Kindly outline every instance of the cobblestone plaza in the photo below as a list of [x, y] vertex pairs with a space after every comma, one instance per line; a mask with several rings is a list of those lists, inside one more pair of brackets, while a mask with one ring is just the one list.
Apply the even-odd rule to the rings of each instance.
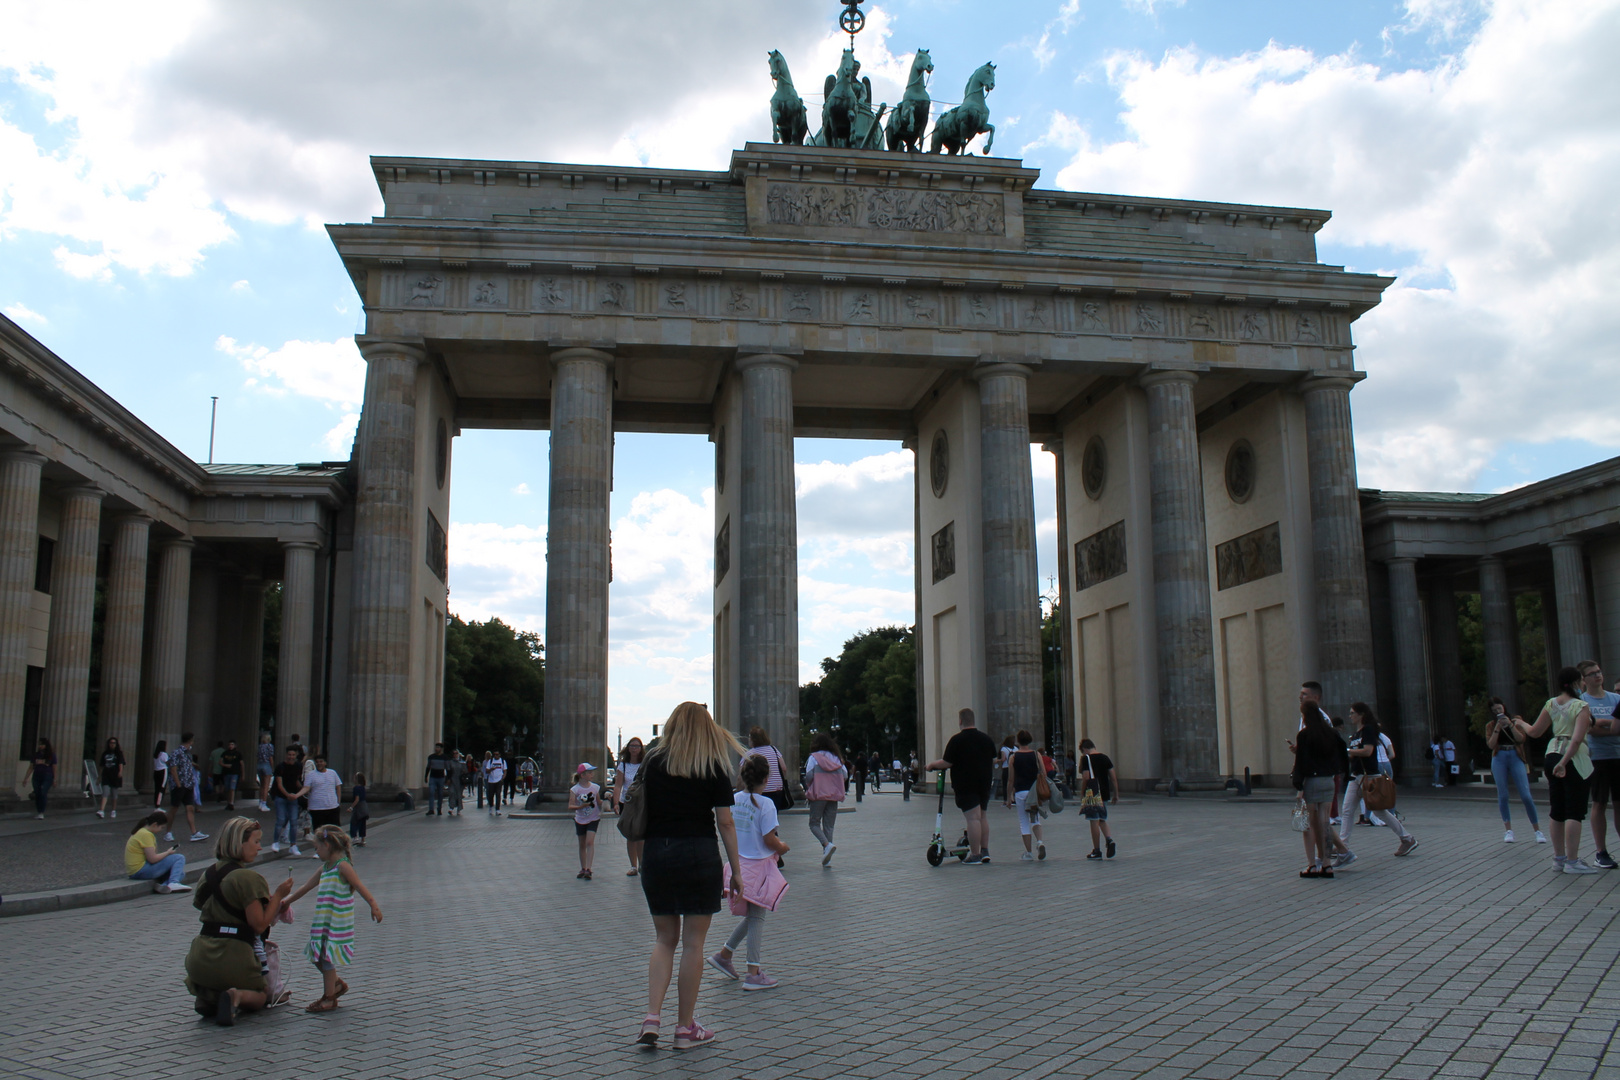
[[[1298, 880], [1301, 851], [1285, 802], [1147, 797], [1113, 808], [1119, 858], [1087, 863], [1085, 825], [1070, 812], [1051, 820], [1046, 863], [1019, 863], [1013, 815], [993, 808], [992, 866], [926, 865], [934, 802], [882, 793], [840, 819], [833, 868], [817, 867], [803, 816], [785, 819], [791, 893], [766, 925], [765, 964], [783, 986], [753, 995], [707, 971], [698, 1015], [720, 1033], [714, 1047], [646, 1052], [631, 1045], [643, 1007], [651, 925], [616, 832], [603, 830], [594, 882], [575, 881], [574, 836], [566, 821], [406, 816], [378, 828], [356, 863], [385, 910], [385, 923], [361, 927], [352, 991], [338, 1012], [316, 1018], [301, 1011], [319, 983], [298, 954], [306, 922], [280, 928], [295, 1005], [221, 1029], [194, 1019], [181, 980], [182, 959], [198, 922], [185, 898], [158, 896], [83, 910], [0, 920], [0, 999], [7, 1003], [0, 1075], [36, 1078], [306, 1076], [398, 1078], [657, 1075], [767, 1078], [1044, 1077], [1620, 1077], [1620, 980], [1615, 974], [1620, 873], [1580, 878], [1552, 873], [1549, 846], [1503, 843], [1490, 800], [1403, 796], [1404, 815], [1422, 846], [1401, 860], [1386, 829], [1355, 828], [1356, 865], [1331, 882]], [[266, 865], [270, 880], [315, 869], [308, 859]], [[733, 921], [723, 914], [710, 932], [711, 950]]]

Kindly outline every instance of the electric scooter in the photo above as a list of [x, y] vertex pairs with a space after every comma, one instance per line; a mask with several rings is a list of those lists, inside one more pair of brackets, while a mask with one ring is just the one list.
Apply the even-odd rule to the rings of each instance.
[[942, 864], [947, 855], [954, 855], [960, 861], [966, 861], [971, 851], [965, 831], [960, 841], [955, 846], [947, 848], [943, 841], [943, 798], [945, 786], [945, 776], [942, 770], [937, 777], [938, 805], [933, 836], [927, 851], [927, 859], [930, 865], [936, 867]]

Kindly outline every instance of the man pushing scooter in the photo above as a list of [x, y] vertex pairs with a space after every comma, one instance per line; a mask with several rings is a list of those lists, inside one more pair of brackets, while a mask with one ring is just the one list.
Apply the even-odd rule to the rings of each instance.
[[973, 710], [964, 707], [959, 713], [960, 731], [947, 742], [941, 759], [929, 764], [929, 770], [950, 769], [950, 779], [956, 805], [964, 813], [968, 845], [973, 851], [965, 861], [970, 864], [988, 864], [988, 823], [986, 812], [991, 795], [994, 762], [997, 756], [997, 747], [989, 736], [977, 730]]

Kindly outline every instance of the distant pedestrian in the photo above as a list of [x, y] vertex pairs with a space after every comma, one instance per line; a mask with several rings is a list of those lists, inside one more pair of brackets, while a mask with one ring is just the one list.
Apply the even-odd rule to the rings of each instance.
[[155, 745], [152, 760], [154, 803], [154, 808], [161, 808], [168, 785], [169, 765], [169, 757], [166, 740], [158, 740]]
[[446, 786], [450, 814], [461, 817], [468, 764], [466, 758], [458, 751], [453, 751], [448, 755], [446, 769]]
[[872, 789], [874, 793], [879, 792], [881, 788], [882, 770], [882, 760], [874, 750], [870, 755], [868, 762], [868, 770], [871, 777]]
[[950, 780], [956, 805], [964, 814], [969, 855], [965, 863], [980, 865], [989, 864], [988, 840], [989, 832], [986, 812], [993, 788], [997, 749], [991, 737], [976, 729], [975, 717], [972, 708], [964, 708], [959, 711], [959, 730], [947, 743], [940, 759], [927, 765], [930, 770], [950, 769]]
[[360, 846], [366, 846], [367, 826], [370, 815], [367, 793], [366, 779], [364, 773], [356, 772], [351, 790], [352, 801], [349, 828], [349, 834], [352, 840]]
[[592, 775], [596, 767], [587, 761], [577, 766], [575, 783], [569, 790], [567, 808], [573, 812], [581, 869], [575, 878], [591, 881], [596, 836], [601, 816], [602, 790], [594, 781]]
[[997, 773], [997, 797], [1004, 800], [1010, 797], [1009, 778], [1011, 756], [1016, 750], [1016, 738], [1012, 735], [1007, 735], [1003, 739], [999, 749], [996, 765]]
[[1498, 800], [1499, 811], [1505, 832], [1504, 842], [1513, 843], [1515, 839], [1509, 808], [1510, 790], [1518, 795], [1533, 829], [1536, 843], [1548, 843], [1539, 826], [1539, 818], [1528, 781], [1525, 742], [1517, 730], [1523, 719], [1507, 716], [1505, 705], [1500, 698], [1492, 697], [1489, 701], [1491, 716], [1487, 723], [1487, 743], [1491, 753], [1491, 767]]
[[228, 740], [224, 752], [221, 757], [221, 777], [225, 793], [227, 813], [235, 813], [235, 794], [244, 779], [245, 759], [234, 740]]
[[856, 752], [853, 761], [854, 776], [856, 791], [856, 803], [862, 802], [864, 797], [868, 766], [868, 758], [864, 753]]
[[[1079, 743], [1080, 755], [1079, 775], [1082, 813], [1089, 823], [1093, 849], [1087, 856], [1088, 860], [1104, 858], [1103, 846], [1106, 842], [1106, 858], [1114, 858], [1118, 849], [1110, 830], [1108, 806], [1119, 802], [1119, 788], [1116, 768], [1110, 757], [1097, 750], [1095, 743], [1088, 738]], [[1087, 798], [1087, 791], [1094, 795], [1095, 799]]]
[[170, 770], [173, 786], [171, 790], [171, 807], [184, 809], [191, 842], [199, 842], [208, 838], [208, 834], [202, 832], [197, 828], [196, 811], [201, 802], [200, 777], [192, 750], [194, 734], [186, 731], [181, 737], [180, 745], [170, 754]]
[[449, 763], [443, 742], [436, 742], [432, 753], [428, 756], [424, 771], [424, 780], [427, 786], [427, 796], [428, 806], [426, 816], [443, 815], [445, 790]]
[[275, 749], [272, 734], [268, 731], [260, 733], [258, 744], [255, 751], [255, 774], [258, 786], [258, 810], [269, 811], [270, 790], [275, 770]]
[[475, 809], [482, 809], [484, 801], [483, 774], [483, 765], [491, 756], [486, 750], [483, 759], [479, 759], [472, 754], [467, 754], [464, 759], [467, 766], [467, 782], [475, 792]]
[[1458, 781], [1460, 769], [1457, 759], [1456, 747], [1453, 741], [1448, 737], [1443, 739], [1441, 744], [1446, 767], [1445, 773], [1447, 785], [1455, 785]]
[[[1034, 792], [1038, 777], [1044, 772], [1041, 755], [1033, 748], [1033, 736], [1026, 730], [1020, 730], [1016, 735], [1017, 749], [1010, 759], [1011, 790], [1005, 804], [1009, 808], [1017, 808], [1020, 834], [1024, 849], [1020, 857], [1022, 861], [1046, 860], [1046, 851], [1040, 821], [1040, 803]], [[1032, 854], [1031, 842], [1033, 837], [1034, 843], [1037, 854]]]
[[742, 873], [725, 881], [732, 913], [745, 915], [720, 950], [709, 958], [709, 964], [734, 981], [740, 978], [733, 962], [735, 950], [747, 938], [747, 976], [741, 979], [743, 991], [767, 990], [776, 987], [779, 981], [762, 971], [763, 924], [767, 912], [775, 910], [789, 886], [778, 868], [781, 857], [791, 849], [780, 837], [778, 812], [775, 803], [764, 796], [764, 786], [771, 773], [771, 765], [757, 752], [745, 755], [739, 771], [743, 789], [734, 795], [732, 813]]
[[749, 734], [750, 749], [743, 754], [743, 761], [750, 754], [757, 754], [766, 761], [769, 767], [769, 773], [762, 792], [766, 798], [770, 799], [779, 811], [791, 808], [793, 801], [787, 780], [788, 766], [780, 750], [772, 745], [769, 734], [760, 726], [751, 727]]
[[1536, 738], [1550, 730], [1552, 737], [1548, 743], [1544, 766], [1548, 782], [1555, 869], [1571, 874], [1591, 874], [1599, 871], [1578, 858], [1581, 826], [1587, 815], [1593, 767], [1586, 741], [1592, 719], [1590, 708], [1580, 696], [1583, 681], [1577, 668], [1565, 667], [1558, 674], [1559, 693], [1547, 701], [1534, 725], [1518, 725], [1519, 734], [1527, 738]]
[[743, 878], [732, 811], [731, 761], [743, 750], [736, 738], [717, 724], [702, 705], [685, 701], [673, 710], [645, 763], [646, 830], [641, 883], [657, 935], [649, 967], [648, 1009], [637, 1041], [644, 1045], [655, 1045], [661, 1031], [661, 1011], [674, 967], [677, 944], [682, 950], [678, 983], [678, 1020], [673, 1043], [678, 1050], [710, 1043], [715, 1035], [695, 1020], [695, 1008], [705, 962], [704, 943], [713, 915], [720, 910], [723, 874], [715, 837], [717, 828], [734, 879]]
[[313, 831], [325, 826], [336, 826], [340, 824], [343, 779], [331, 768], [323, 754], [317, 753], [313, 759], [314, 767], [305, 777]]
[[822, 848], [822, 866], [828, 866], [836, 849], [834, 835], [839, 803], [845, 799], [847, 771], [838, 747], [830, 734], [822, 732], [815, 735], [811, 742], [811, 751], [806, 766], [805, 788], [810, 830]]
[[1431, 787], [1440, 788], [1444, 786], [1443, 777], [1446, 771], [1444, 748], [1438, 733], [1432, 733], [1426, 755], [1432, 763], [1432, 772]]
[[1588, 706], [1592, 719], [1587, 744], [1593, 768], [1591, 780], [1591, 830], [1596, 850], [1592, 865], [1604, 870], [1617, 869], [1617, 863], [1606, 849], [1607, 819], [1610, 806], [1614, 807], [1616, 828], [1620, 831], [1620, 727], [1615, 716], [1620, 694], [1605, 690], [1603, 670], [1596, 661], [1586, 660], [1576, 665], [1582, 676], [1582, 699]]
[[499, 752], [492, 751], [484, 765], [484, 779], [489, 806], [488, 811], [491, 816], [501, 816], [502, 795], [507, 769], [507, 763]]
[[[642, 766], [645, 755], [645, 747], [640, 737], [633, 737], [622, 749], [616, 776], [616, 789], [614, 799], [616, 813], [623, 814], [626, 806], [632, 796], [632, 786]], [[639, 876], [644, 841], [627, 841], [626, 846], [630, 867], [627, 876]]]
[[223, 774], [224, 776], [223, 759], [225, 751], [225, 745], [223, 741], [216, 741], [216, 745], [209, 755], [209, 775], [212, 793], [216, 802], [220, 801], [224, 793]]
[[338, 1007], [338, 999], [349, 991], [349, 985], [337, 974], [337, 968], [352, 965], [354, 954], [354, 894], [358, 892], [370, 907], [371, 919], [379, 924], [384, 918], [380, 906], [360, 878], [352, 863], [352, 851], [349, 838], [335, 825], [319, 825], [314, 832], [315, 855], [324, 865], [303, 886], [283, 901], [283, 909], [315, 888], [316, 898], [305, 955], [323, 975], [323, 995], [305, 1008], [307, 1012], [327, 1012]]
[[[1348, 845], [1352, 827], [1348, 821], [1352, 810], [1361, 805], [1366, 777], [1382, 775], [1378, 759], [1381, 749], [1381, 731], [1374, 714], [1367, 703], [1357, 702], [1351, 705], [1351, 716], [1357, 725], [1346, 750], [1348, 765], [1344, 794], [1344, 816], [1339, 827], [1338, 838], [1344, 849], [1333, 861], [1333, 868], [1345, 868], [1358, 858]], [[1368, 814], [1394, 830], [1400, 840], [1395, 855], [1404, 857], [1418, 846], [1418, 841], [1405, 827], [1400, 818], [1388, 810], [1369, 810]]]
[[35, 819], [43, 820], [49, 792], [54, 783], [57, 764], [57, 756], [49, 739], [43, 737], [38, 739], [23, 779], [24, 784], [32, 782], [32, 797], [36, 808]]
[[[1303, 878], [1333, 878], [1334, 872], [1330, 859], [1331, 845], [1329, 820], [1335, 775], [1348, 773], [1345, 744], [1334, 734], [1329, 722], [1314, 701], [1301, 701], [1302, 724], [1293, 747], [1296, 756], [1291, 779], [1309, 816], [1309, 827], [1303, 835], [1308, 863], [1299, 876]], [[1350, 809], [1348, 796], [1343, 814], [1349, 815]]]
[[136, 824], [126, 845], [124, 855], [126, 872], [131, 880], [158, 880], [155, 891], [165, 893], [190, 891], [190, 887], [184, 884], [185, 858], [175, 846], [161, 851], [157, 848], [156, 832], [168, 831], [169, 817], [163, 810], [154, 810]]
[[117, 818], [117, 805], [118, 791], [122, 785], [126, 759], [116, 737], [109, 737], [105, 742], [104, 747], [99, 759], [99, 779], [102, 790], [100, 807], [95, 815], [99, 818], [105, 817], [110, 806], [111, 818]]
[[282, 849], [283, 834], [294, 858], [299, 856], [297, 825], [298, 811], [298, 802], [307, 792], [298, 758], [299, 750], [296, 745], [289, 744], [285, 751], [283, 762], [276, 767], [273, 779], [273, 795], [275, 802], [275, 822], [273, 836], [272, 850], [279, 853]]

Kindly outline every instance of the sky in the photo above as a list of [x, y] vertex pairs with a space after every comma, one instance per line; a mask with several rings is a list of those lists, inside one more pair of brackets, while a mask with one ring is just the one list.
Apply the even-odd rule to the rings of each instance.
[[[844, 46], [832, 0], [565, 3], [558, 0], [232, 3], [227, 0], [54, 4], [0, 3], [0, 309], [191, 456], [207, 458], [210, 396], [220, 396], [216, 461], [277, 462], [347, 458], [364, 379], [352, 339], [364, 317], [322, 225], [365, 220], [382, 209], [366, 157], [375, 153], [722, 169], [736, 146], [769, 138], [767, 51], [782, 50], [802, 91], [818, 85]], [[935, 101], [958, 101], [965, 78], [985, 60], [997, 63], [995, 151], [1042, 170], [1041, 185], [1083, 191], [1296, 205], [1333, 211], [1317, 240], [1322, 261], [1398, 279], [1354, 330], [1365, 381], [1353, 394], [1361, 484], [1394, 489], [1501, 491], [1620, 453], [1620, 412], [1606, 404], [1620, 384], [1620, 205], [1614, 197], [1620, 157], [1620, 0], [1421, 0], [1300, 4], [1294, 0], [868, 0], [857, 52], [881, 102], [896, 100], [915, 48], [931, 50]], [[613, 503], [609, 740], [645, 733], [682, 698], [710, 698], [712, 456], [700, 436], [619, 435]], [[803, 439], [796, 444], [800, 548], [801, 675], [810, 679], [849, 635], [912, 619], [911, 454], [892, 443]], [[456, 441], [450, 550], [452, 611], [543, 632], [546, 433], [470, 431]], [[1056, 571], [1052, 458], [1034, 450], [1042, 582]]]

